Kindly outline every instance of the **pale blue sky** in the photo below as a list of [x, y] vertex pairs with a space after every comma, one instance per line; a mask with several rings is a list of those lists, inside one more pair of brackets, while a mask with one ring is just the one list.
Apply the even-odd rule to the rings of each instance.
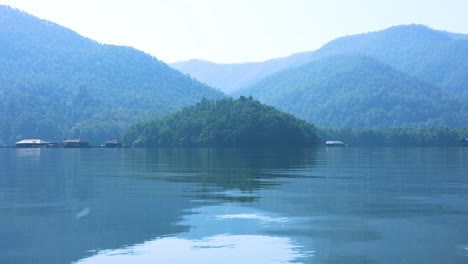
[[433, 28], [460, 33], [468, 33], [468, 0], [294, 0], [0, 0], [0, 4], [6, 4], [72, 29], [82, 35], [103, 43], [131, 46], [144, 51], [166, 62], [173, 62], [196, 58], [225, 63], [232, 62], [261, 61], [272, 58], [286, 56], [296, 52], [315, 50], [332, 39], [342, 36], [384, 29], [394, 25], [417, 23], [427, 25]]

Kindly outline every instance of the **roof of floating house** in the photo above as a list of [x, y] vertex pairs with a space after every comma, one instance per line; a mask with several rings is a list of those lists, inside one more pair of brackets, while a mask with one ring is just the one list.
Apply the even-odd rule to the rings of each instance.
[[345, 144], [341, 141], [326, 141], [326, 144]]
[[51, 143], [40, 139], [26, 139], [16, 142], [16, 144], [47, 144]]
[[113, 140], [109, 140], [104, 143], [105, 144], [119, 144], [118, 140], [116, 139], [111, 139]]
[[67, 143], [85, 143], [87, 142], [81, 139], [82, 138], [79, 138], [75, 139], [68, 139], [62, 142]]

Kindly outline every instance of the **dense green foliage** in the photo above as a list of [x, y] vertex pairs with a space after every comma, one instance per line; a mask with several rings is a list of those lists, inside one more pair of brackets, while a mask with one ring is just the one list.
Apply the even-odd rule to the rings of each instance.
[[353, 146], [369, 146], [374, 147], [376, 146], [383, 147], [387, 146], [392, 147], [439, 146], [459, 146], [461, 143], [461, 139], [468, 136], [468, 129], [429, 128], [394, 128], [380, 129], [358, 128], [335, 128], [321, 127], [318, 130], [321, 137], [327, 140], [340, 140]]
[[317, 51], [315, 55], [315, 59], [340, 54], [363, 54], [377, 59], [401, 71], [423, 80], [430, 82], [455, 95], [459, 96], [463, 95], [468, 97], [468, 35], [456, 34], [434, 30], [422, 25], [409, 25], [405, 26], [397, 26], [381, 31], [339, 38], [327, 44]]
[[164, 114], [198, 102], [202, 98], [221, 98], [223, 94], [173, 69], [164, 63], [149, 55], [132, 48], [101, 44], [81, 36], [70, 30], [50, 22], [42, 20], [8, 7], [0, 5], [0, 145], [9, 144], [24, 138], [40, 138], [50, 141], [60, 141], [68, 137], [80, 136], [98, 144], [109, 138], [120, 137], [125, 129], [133, 122]]
[[370, 57], [362, 55], [337, 55], [314, 61], [300, 67], [273, 75], [254, 85], [239, 92], [244, 95], [252, 95], [265, 103], [321, 126], [345, 127], [466, 127], [468, 118], [468, 97], [455, 98], [434, 85], [398, 71], [387, 65]]
[[319, 140], [314, 126], [304, 121], [296, 119], [292, 115], [281, 112], [269, 106], [264, 105], [252, 98], [241, 97], [240, 99], [225, 98], [217, 101], [203, 100], [194, 106], [187, 107], [175, 113], [133, 126], [126, 134], [125, 141], [136, 146], [309, 146], [318, 144]]

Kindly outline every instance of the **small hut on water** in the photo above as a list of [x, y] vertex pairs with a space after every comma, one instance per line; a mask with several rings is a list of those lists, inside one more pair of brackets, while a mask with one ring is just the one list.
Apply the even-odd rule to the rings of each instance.
[[23, 140], [16, 142], [16, 147], [19, 148], [45, 148], [49, 146], [50, 146], [51, 143], [40, 139], [23, 139]]
[[116, 139], [111, 139], [113, 140], [109, 140], [104, 143], [104, 147], [109, 148], [118, 148], [122, 147], [122, 144]]
[[89, 143], [85, 141], [84, 141], [80, 138], [76, 139], [69, 139], [64, 141], [63, 143], [63, 147], [66, 148], [87, 148], [89, 147]]
[[468, 147], [468, 136], [467, 138], [463, 138], [460, 142], [461, 145], [467, 147]]

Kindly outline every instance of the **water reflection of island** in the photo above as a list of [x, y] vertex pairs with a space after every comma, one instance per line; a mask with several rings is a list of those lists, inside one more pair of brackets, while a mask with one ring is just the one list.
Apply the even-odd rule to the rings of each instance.
[[113, 152], [97, 149], [87, 151], [55, 149], [12, 149], [11, 154], [17, 156], [7, 172], [13, 177], [1, 179], [0, 194], [9, 192], [8, 196], [0, 195], [0, 205], [2, 212], [0, 219], [0, 232], [3, 238], [0, 246], [4, 249], [0, 261], [4, 263], [16, 262], [27, 263], [69, 263], [91, 254], [93, 250], [104, 248], [112, 249], [143, 242], [159, 236], [164, 236], [189, 230], [187, 226], [177, 225], [186, 209], [191, 207], [190, 200], [183, 196], [183, 188], [175, 184], [164, 183], [150, 184], [144, 180], [143, 172], [139, 175], [131, 161], [131, 153]]
[[[261, 155], [252, 151], [203, 149], [123, 149], [110, 152], [100, 149], [75, 150], [55, 149], [12, 149], [12, 154], [16, 155], [15, 165], [11, 165], [9, 170], [15, 173], [15, 178], [3, 187], [15, 193], [1, 205], [7, 208], [6, 212], [0, 219], [0, 231], [5, 234], [4, 247], [7, 253], [0, 259], [32, 261], [39, 263], [65, 263], [93, 255], [94, 250], [103, 249], [117, 249], [125, 246], [138, 244], [159, 237], [164, 237], [187, 232], [191, 227], [189, 222], [180, 222], [188, 215], [192, 214], [193, 208], [227, 202], [251, 202], [256, 199], [255, 191], [264, 188], [270, 188], [276, 184], [268, 181], [272, 177], [264, 172], [270, 158], [278, 159], [279, 165], [272, 166], [294, 165], [303, 160], [304, 153], [287, 155], [282, 158], [269, 150], [263, 150]], [[7, 223], [14, 218], [14, 227]]]
[[[257, 199], [256, 192], [263, 189], [273, 189], [280, 184], [274, 180], [288, 177], [283, 175], [269, 173], [270, 170], [278, 170], [291, 167], [303, 166], [305, 162], [310, 162], [313, 151], [303, 150], [285, 151], [281, 154], [275, 150], [267, 149], [156, 149], [149, 150], [137, 149], [135, 162], [137, 174], [150, 185], [167, 183], [184, 190], [183, 195], [192, 202], [193, 207], [183, 213], [181, 220], [173, 225], [190, 227], [189, 229], [168, 237], [159, 236], [149, 241], [113, 250], [108, 249], [99, 251], [93, 256], [82, 260], [78, 263], [111, 262], [129, 262], [150, 263], [154, 262], [191, 263], [237, 263], [241, 261], [249, 263], [287, 263], [304, 256], [299, 246], [286, 236], [273, 236], [266, 234], [268, 229], [285, 223], [289, 219], [272, 216], [267, 216], [268, 212], [260, 212], [248, 206]], [[248, 207], [237, 206], [247, 202]], [[165, 208], [160, 208], [163, 213]]]
[[[434, 260], [450, 259], [455, 264], [464, 257], [451, 254], [450, 248], [465, 245], [466, 217], [465, 194], [462, 183], [466, 182], [463, 150], [431, 149], [375, 149], [351, 148], [346, 151], [328, 151], [321, 149], [121, 149], [113, 150], [93, 149], [79, 150], [49, 149], [41, 150], [39, 159], [19, 155], [13, 150], [0, 151], [0, 165], [9, 177], [0, 177], [0, 232], [4, 238], [0, 243], [5, 252], [0, 257], [0, 262], [64, 263], [81, 260], [97, 260], [93, 258], [116, 253], [131, 258], [133, 253], [151, 256], [156, 247], [164, 247], [171, 243], [179, 243], [173, 249], [193, 250], [184, 255], [199, 259], [195, 253], [211, 252], [213, 258], [241, 250], [243, 245], [236, 243], [249, 236], [252, 241], [271, 241], [276, 247], [278, 260], [289, 261], [351, 263], [398, 261], [392, 252], [385, 253], [386, 245], [391, 244], [412, 260], [423, 259], [427, 264]], [[439, 237], [419, 247], [415, 242], [433, 235]], [[437, 226], [431, 224], [451, 218], [451, 225]], [[220, 237], [232, 245], [229, 249], [219, 241]], [[248, 252], [263, 252], [260, 246]], [[369, 248], [383, 249], [378, 251]]]
[[16, 155], [18, 159], [30, 159], [37, 160], [40, 158], [41, 150], [42, 149], [36, 148], [21, 148], [16, 150]]

